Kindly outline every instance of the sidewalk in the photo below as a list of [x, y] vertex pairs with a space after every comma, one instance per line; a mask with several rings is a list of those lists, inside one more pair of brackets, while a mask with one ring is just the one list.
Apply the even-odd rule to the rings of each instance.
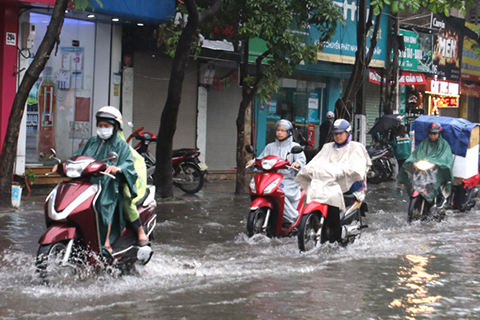
[[[157, 201], [162, 203], [169, 202], [187, 201], [187, 202], [212, 200], [226, 197], [235, 196], [235, 180], [229, 179], [225, 180], [211, 180], [205, 183], [203, 188], [197, 193], [192, 195], [185, 193], [177, 187], [173, 187], [174, 199], [162, 199], [157, 196]], [[37, 206], [43, 204], [50, 191], [54, 188], [54, 185], [33, 185], [30, 195], [25, 193], [26, 190], [23, 190], [20, 209], [23, 206], [31, 207], [32, 205]], [[248, 192], [245, 192], [245, 196], [248, 197]]]

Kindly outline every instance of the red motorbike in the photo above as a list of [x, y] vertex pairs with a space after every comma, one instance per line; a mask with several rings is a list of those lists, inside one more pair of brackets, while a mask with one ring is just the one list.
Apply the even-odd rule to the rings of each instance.
[[[269, 237], [294, 236], [301, 219], [300, 213], [295, 223], [288, 223], [284, 221], [284, 212], [285, 194], [282, 189], [283, 174], [279, 173], [278, 170], [291, 168], [289, 162], [278, 157], [270, 155], [262, 159], [256, 159], [254, 163], [254, 168], [259, 171], [252, 179], [249, 185], [250, 196], [252, 200], [250, 207], [250, 212], [247, 219], [247, 234], [250, 237], [256, 234], [263, 234]], [[300, 212], [304, 211], [303, 207], [305, 192], [301, 191], [301, 198], [297, 210]], [[296, 146], [292, 148], [291, 153], [299, 153], [304, 150], [300, 147]], [[247, 146], [247, 152], [253, 153], [253, 147]], [[320, 207], [310, 206], [310, 210], [319, 210], [322, 205]]]
[[[172, 159], [173, 181], [174, 185], [178, 187], [183, 191], [190, 194], [194, 194], [202, 189], [205, 181], [205, 176], [207, 172], [207, 165], [199, 160], [200, 153], [198, 148], [183, 148], [181, 149], [173, 150]], [[156, 166], [156, 158], [149, 152], [148, 147], [151, 143], [157, 141], [157, 137], [152, 133], [147, 131], [142, 131], [144, 127], [139, 127], [131, 133], [127, 139], [128, 143], [133, 137], [140, 142], [133, 147], [138, 153], [144, 157], [147, 168], [147, 176], [149, 181], [153, 181], [153, 176]], [[133, 127], [132, 123], [128, 124]]]
[[[153, 253], [150, 246], [139, 247], [136, 233], [130, 225], [125, 228], [120, 237], [112, 246], [113, 253], [102, 252], [102, 245], [100, 241], [97, 212], [95, 205], [101, 191], [101, 183], [91, 183], [90, 178], [104, 174], [114, 179], [115, 176], [105, 173], [108, 164], [86, 156], [75, 156], [63, 162], [56, 158], [54, 154], [50, 157], [60, 162], [57, 170], [59, 174], [70, 178], [70, 180], [61, 182], [50, 192], [45, 202], [45, 217], [47, 229], [38, 241], [40, 245], [36, 256], [36, 270], [41, 278], [45, 279], [58, 272], [76, 272], [81, 266], [88, 265], [99, 267], [111, 265], [116, 267], [125, 273], [129, 273], [137, 262], [144, 264], [148, 263]], [[155, 187], [148, 185], [145, 196], [137, 204], [144, 231], [149, 238], [153, 240], [153, 233], [156, 223], [156, 214]], [[106, 160], [116, 162], [117, 156], [113, 151]]]

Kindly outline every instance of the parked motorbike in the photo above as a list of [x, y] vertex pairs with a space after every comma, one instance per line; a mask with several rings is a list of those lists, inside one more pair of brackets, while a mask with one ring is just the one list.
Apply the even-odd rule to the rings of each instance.
[[452, 186], [452, 190], [451, 195], [447, 198], [449, 208], [463, 212], [471, 209], [475, 206], [476, 202], [475, 198], [476, 198], [478, 194], [478, 190], [475, 186], [480, 182], [480, 175], [478, 174], [468, 179], [463, 179], [461, 183], [457, 185]]
[[342, 244], [353, 243], [355, 239], [360, 236], [361, 230], [368, 227], [362, 220], [368, 210], [368, 205], [364, 202], [358, 201], [353, 194], [344, 194], [344, 199], [347, 210], [339, 212], [341, 229], [341, 235], [335, 233], [332, 229], [336, 223], [336, 217], [329, 214], [329, 209], [328, 205], [313, 201], [309, 203], [306, 207], [301, 210], [300, 215], [301, 219], [298, 228], [298, 244], [300, 251], [309, 251], [326, 242], [338, 242]]
[[[284, 212], [285, 194], [281, 188], [283, 176], [278, 170], [285, 169], [295, 170], [290, 167], [289, 161], [271, 155], [261, 159], [256, 159], [253, 165], [246, 168], [254, 168], [257, 172], [249, 183], [250, 196], [252, 201], [250, 205], [250, 212], [247, 219], [247, 233], [250, 238], [256, 234], [263, 234], [269, 237], [294, 236], [300, 221], [300, 214], [294, 223], [289, 223], [284, 221]], [[305, 193], [306, 192], [302, 191], [298, 207], [299, 209], [303, 206]], [[303, 151], [302, 147], [296, 146], [292, 148], [291, 153], [299, 153]], [[247, 146], [246, 149], [248, 153], [254, 153], [253, 146]]]
[[[208, 167], [205, 163], [200, 161], [199, 158], [200, 153], [198, 148], [183, 148], [172, 151], [173, 184], [178, 187], [183, 191], [190, 194], [195, 194], [203, 188]], [[156, 136], [152, 133], [147, 131], [142, 131], [144, 127], [139, 127], [131, 133], [127, 139], [127, 143], [133, 138], [139, 140], [139, 143], [134, 146], [135, 150], [144, 157], [147, 169], [147, 175], [149, 182], [153, 182], [153, 176], [156, 166], [156, 158], [149, 152], [148, 147], [152, 142], [156, 142], [157, 140]], [[128, 124], [133, 127], [132, 123]]]
[[421, 160], [412, 164], [410, 168], [407, 169], [413, 190], [410, 196], [410, 201], [408, 209], [408, 222], [411, 222], [415, 220], [435, 220], [440, 221], [444, 218], [445, 214], [444, 206], [446, 201], [444, 199], [440, 200], [443, 197], [434, 197], [431, 201], [425, 198], [434, 192], [436, 186], [438, 169], [434, 164], [426, 160]]
[[376, 147], [368, 147], [367, 150], [372, 162], [372, 165], [369, 169], [367, 176], [368, 182], [376, 184], [386, 181], [391, 178], [394, 169], [395, 163], [395, 159], [390, 156], [392, 151], [389, 147], [385, 146], [380, 146]]
[[[139, 247], [136, 233], [130, 225], [125, 228], [120, 237], [112, 246], [113, 252], [109, 254], [102, 251], [102, 244], [99, 239], [98, 219], [95, 205], [101, 191], [101, 183], [91, 183], [90, 178], [104, 174], [115, 180], [115, 176], [105, 173], [108, 164], [86, 156], [74, 156], [63, 162], [57, 159], [53, 150], [52, 158], [60, 162], [57, 171], [60, 175], [67, 176], [71, 180], [61, 182], [50, 192], [45, 202], [45, 219], [47, 229], [38, 241], [40, 245], [36, 257], [36, 270], [41, 278], [46, 279], [50, 274], [60, 270], [67, 271], [77, 271], [82, 265], [90, 265], [96, 267], [111, 265], [128, 274], [134, 267], [135, 263], [147, 264], [153, 253], [150, 246]], [[145, 233], [151, 240], [156, 223], [156, 215], [155, 186], [148, 185], [144, 198], [137, 202], [137, 206]], [[113, 151], [107, 156], [109, 161], [116, 162], [117, 156]]]

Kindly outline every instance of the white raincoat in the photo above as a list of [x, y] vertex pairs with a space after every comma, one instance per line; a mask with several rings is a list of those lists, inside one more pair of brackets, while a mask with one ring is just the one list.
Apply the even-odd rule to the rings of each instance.
[[364, 181], [365, 187], [353, 193], [358, 200], [363, 201], [365, 195], [366, 185], [366, 175], [372, 163], [364, 146], [360, 143], [354, 141], [350, 141], [340, 147], [336, 146], [335, 142], [325, 144], [321, 150], [298, 174], [295, 180], [306, 192], [306, 199], [307, 203], [315, 201], [340, 208], [340, 210], [345, 210], [345, 204], [343, 194], [349, 190], [354, 182]]
[[[298, 215], [297, 209], [300, 198], [301, 188], [295, 181], [295, 177], [298, 171], [291, 169], [277, 171], [285, 176], [280, 187], [285, 194], [284, 215], [284, 219], [292, 223], [297, 219]], [[295, 162], [299, 163], [301, 169], [306, 163], [306, 155], [302, 152], [298, 154], [288, 154], [294, 146], [299, 146], [299, 144], [293, 141], [293, 137], [289, 137], [282, 141], [275, 139], [275, 142], [269, 143], [257, 159], [261, 159], [269, 155], [273, 155], [288, 160], [291, 164]]]

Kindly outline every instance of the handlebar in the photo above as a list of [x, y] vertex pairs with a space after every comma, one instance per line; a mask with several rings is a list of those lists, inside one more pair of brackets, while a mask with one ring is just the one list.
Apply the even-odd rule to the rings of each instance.
[[126, 140], [127, 143], [130, 142], [131, 139], [138, 133], [144, 129], [144, 127], [140, 127], [138, 128], [131, 133]]
[[113, 179], [117, 179], [116, 178], [114, 175], [104, 172], [100, 172], [100, 174], [108, 176]]

